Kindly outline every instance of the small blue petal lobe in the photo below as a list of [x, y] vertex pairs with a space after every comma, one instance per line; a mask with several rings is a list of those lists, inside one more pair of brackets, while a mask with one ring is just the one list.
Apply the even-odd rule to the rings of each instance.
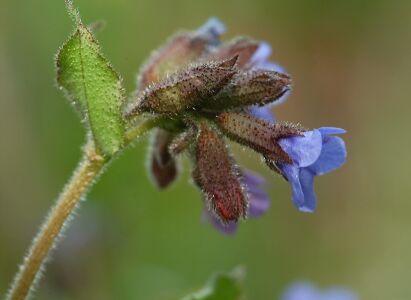
[[324, 137], [322, 150], [319, 157], [315, 163], [308, 167], [312, 173], [318, 176], [332, 171], [340, 167], [345, 163], [347, 155], [346, 147], [344, 141], [340, 137], [332, 136]]
[[275, 118], [271, 111], [270, 107], [268, 105], [260, 107], [255, 105], [256, 106], [251, 106], [250, 110], [249, 111], [250, 114], [255, 117], [266, 121], [271, 123], [275, 123]]
[[261, 42], [258, 47], [257, 49], [251, 58], [251, 62], [255, 67], [259, 68], [260, 65], [265, 63], [267, 61], [271, 54], [272, 50], [271, 46], [266, 42]]
[[299, 209], [304, 206], [304, 195], [300, 181], [300, 177], [299, 179], [300, 174], [298, 166], [286, 164], [278, 164], [279, 167], [282, 171], [288, 180], [291, 185], [292, 191], [292, 198], [295, 206]]
[[310, 171], [305, 168], [304, 168], [300, 170], [300, 174], [299, 176], [303, 194], [304, 194], [304, 204], [300, 207], [299, 208], [300, 211], [309, 213], [314, 212], [314, 211], [316, 207], [316, 196], [314, 190], [314, 176]]
[[329, 135], [342, 134], [346, 133], [346, 130], [342, 129], [343, 128], [329, 127], [320, 127], [322, 128], [318, 128], [318, 129], [324, 137], [324, 135]]
[[222, 222], [211, 212], [205, 209], [204, 214], [205, 216], [211, 223], [216, 230], [226, 235], [233, 235], [236, 233], [238, 225], [235, 222], [231, 221], [226, 224], [222, 224]]
[[220, 42], [219, 37], [226, 31], [226, 27], [224, 23], [216, 17], [211, 17], [210, 19], [197, 30], [197, 33], [202, 35], [206, 35], [210, 41], [210, 43], [214, 45], [218, 45]]

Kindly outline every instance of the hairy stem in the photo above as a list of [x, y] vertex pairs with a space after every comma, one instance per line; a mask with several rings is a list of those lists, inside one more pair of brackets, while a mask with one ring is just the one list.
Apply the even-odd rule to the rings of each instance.
[[138, 126], [135, 126], [127, 130], [125, 134], [125, 141], [126, 145], [130, 144], [131, 143], [136, 140], [136, 139], [152, 129], [152, 128], [160, 126], [167, 119], [162, 117], [158, 117], [147, 120]]
[[79, 164], [74, 174], [48, 215], [39, 232], [33, 241], [28, 253], [14, 280], [13, 284], [9, 292], [7, 299], [12, 300], [21, 300], [26, 299], [32, 289], [34, 284], [40, 276], [42, 265], [43, 265], [51, 250], [55, 246], [59, 236], [80, 200], [88, 190], [102, 170], [108, 161], [106, 160], [96, 152], [93, 143], [89, 143], [85, 148], [85, 154], [83, 159]]
[[[42, 267], [51, 251], [56, 244], [59, 236], [72, 215], [78, 203], [96, 180], [110, 160], [101, 156], [95, 148], [94, 143], [90, 142], [86, 146], [84, 150], [84, 158], [79, 164], [74, 174], [48, 215], [39, 232], [34, 239], [27, 255], [14, 280], [6, 299], [9, 300], [24, 300], [29, 294], [40, 277]], [[125, 137], [124, 148], [141, 136], [153, 128], [158, 126], [163, 122], [163, 118], [152, 118], [128, 130]]]

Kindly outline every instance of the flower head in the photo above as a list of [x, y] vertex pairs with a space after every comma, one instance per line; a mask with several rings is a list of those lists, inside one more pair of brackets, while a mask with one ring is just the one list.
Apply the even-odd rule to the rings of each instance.
[[[260, 153], [270, 168], [283, 176], [292, 183], [294, 199], [301, 210], [309, 210], [315, 198], [309, 184], [313, 177], [325, 173], [342, 164], [345, 157], [345, 148], [341, 139], [329, 135], [339, 133], [330, 127], [306, 132], [301, 126], [275, 121], [270, 109], [272, 105], [282, 102], [288, 96], [291, 86], [291, 78], [279, 65], [268, 61], [272, 49], [268, 44], [244, 36], [221, 44], [219, 37], [226, 29], [221, 22], [213, 18], [196, 31], [179, 33], [170, 39], [159, 51], [155, 52], [141, 70], [138, 82], [139, 88], [134, 98], [125, 109], [125, 117], [132, 120], [136, 115], [158, 116], [167, 120], [153, 135], [149, 167], [154, 180], [160, 188], [165, 188], [175, 180], [178, 171], [177, 160], [179, 155], [184, 152], [188, 153], [192, 161], [194, 182], [202, 193], [210, 221], [227, 234], [234, 231], [239, 218], [256, 217], [265, 212], [269, 205], [267, 194], [260, 189], [263, 180], [257, 175], [242, 171], [235, 161], [225, 141], [229, 139]], [[344, 152], [343, 159], [339, 155], [343, 148]]]

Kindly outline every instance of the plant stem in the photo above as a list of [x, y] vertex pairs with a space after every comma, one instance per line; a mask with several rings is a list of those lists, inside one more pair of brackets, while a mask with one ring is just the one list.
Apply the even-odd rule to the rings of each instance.
[[84, 195], [88, 190], [102, 170], [108, 161], [98, 154], [95, 149], [93, 143], [89, 143], [85, 148], [85, 154], [83, 159], [79, 164], [74, 174], [48, 215], [39, 232], [33, 241], [28, 253], [20, 269], [15, 278], [12, 286], [7, 297], [10, 300], [24, 300], [33, 288], [34, 283], [39, 279], [42, 267], [46, 258], [55, 245], [62, 230], [67, 223], [75, 208]]
[[147, 120], [138, 126], [135, 126], [126, 131], [125, 136], [125, 144], [127, 145], [131, 143], [141, 136], [155, 127], [157, 127], [161, 125], [166, 119], [162, 117], [158, 117]]
[[[66, 226], [79, 202], [96, 180], [110, 160], [105, 158], [98, 153], [93, 142], [89, 142], [85, 147], [84, 152], [84, 158], [79, 164], [74, 174], [48, 215], [39, 232], [34, 239], [27, 255], [19, 271], [16, 275], [10, 290], [7, 296], [6, 300], [24, 300], [30, 293], [33, 289], [40, 276], [42, 267], [50, 252], [57, 244], [58, 238], [62, 231]], [[126, 131], [125, 137], [124, 148], [129, 145], [138, 138], [153, 128], [160, 125], [164, 118], [152, 118]]]

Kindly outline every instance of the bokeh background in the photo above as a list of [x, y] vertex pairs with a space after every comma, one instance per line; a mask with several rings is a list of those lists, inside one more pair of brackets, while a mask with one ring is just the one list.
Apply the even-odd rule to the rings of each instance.
[[[176, 184], [166, 191], [158, 191], [151, 183], [145, 169], [147, 137], [114, 162], [83, 204], [48, 268], [47, 275], [38, 289], [37, 299], [175, 299], [202, 285], [212, 272], [229, 270], [240, 264], [247, 267], [246, 291], [249, 299], [276, 299], [287, 283], [299, 279], [308, 279], [323, 287], [337, 284], [352, 288], [364, 299], [411, 299], [411, 223], [409, 212], [411, 208], [410, 155], [411, 2], [405, 1], [348, 0], [344, 1], [210, 0], [204, 1], [76, 0], [84, 21], [106, 20], [107, 26], [98, 36], [105, 54], [124, 78], [128, 92], [134, 90], [136, 73], [144, 59], [173, 32], [182, 28], [195, 29], [211, 16], [219, 16], [229, 28], [226, 38], [244, 34], [270, 42], [274, 50], [273, 59], [283, 65], [294, 78], [294, 92], [285, 104], [274, 109], [278, 119], [300, 122], [307, 127], [338, 126], [349, 130], [345, 137], [349, 153], [348, 161], [343, 168], [315, 181], [320, 206], [314, 215], [299, 213], [292, 205], [289, 185], [260, 164], [257, 156], [238, 147], [233, 148], [241, 164], [267, 175], [272, 206], [268, 214], [260, 219], [243, 222], [235, 237], [222, 236], [201, 220], [202, 203], [200, 195], [189, 181], [188, 163], [184, 161], [184, 171]], [[4, 293], [39, 225], [80, 158], [80, 146], [84, 141], [84, 131], [77, 115], [54, 85], [54, 54], [72, 30], [72, 23], [66, 13], [63, 1], [0, 1], [0, 294]]]

